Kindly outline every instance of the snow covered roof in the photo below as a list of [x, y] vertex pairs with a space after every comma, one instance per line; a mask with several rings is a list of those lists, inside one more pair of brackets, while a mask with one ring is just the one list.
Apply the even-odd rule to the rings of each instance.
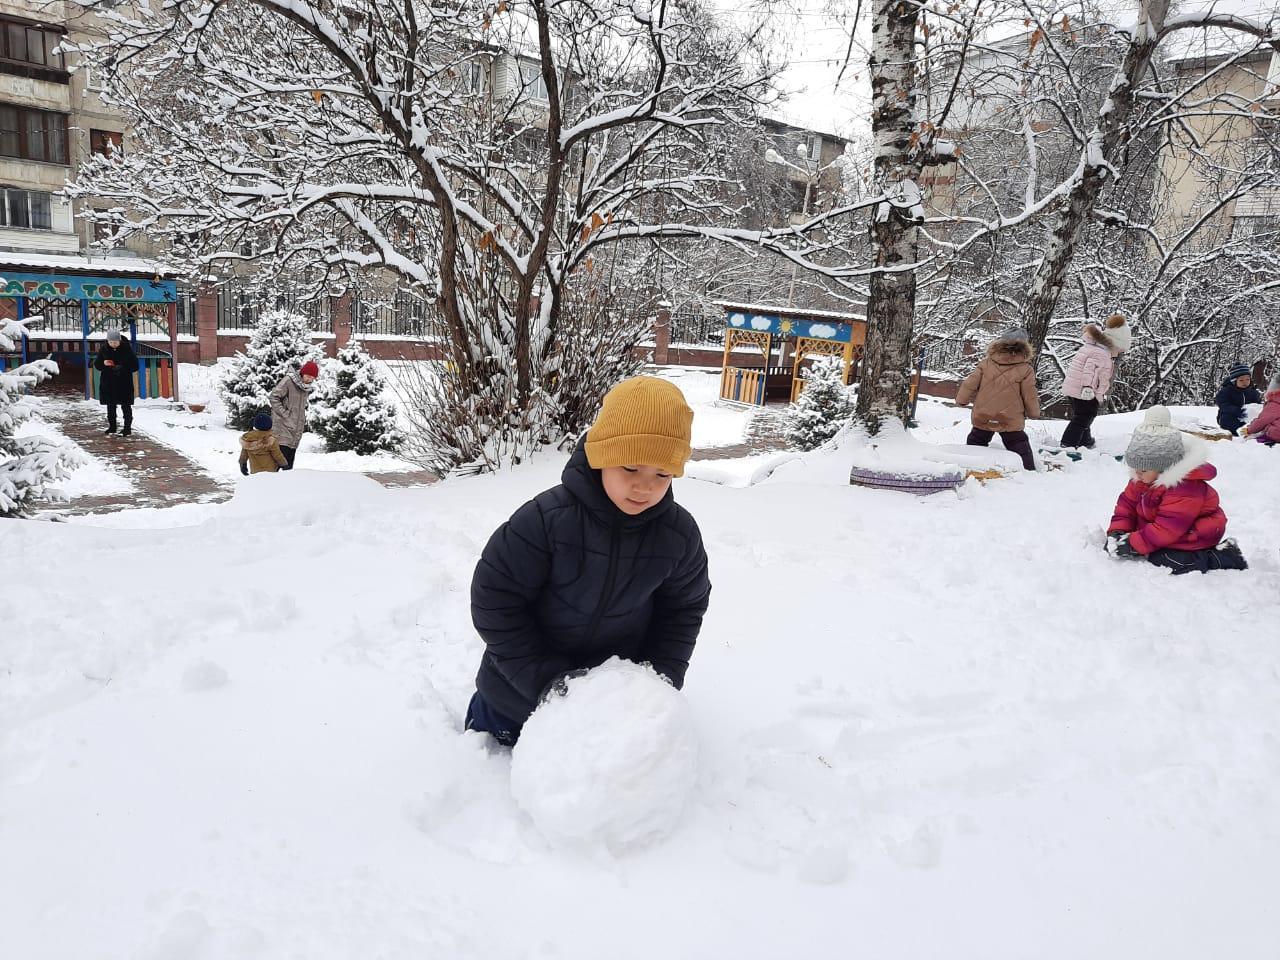
[[174, 276], [174, 271], [159, 262], [132, 257], [113, 257], [93, 258], [73, 256], [0, 252], [0, 271], [23, 269], [70, 271], [98, 274], [137, 274], [151, 276]]
[[750, 304], [727, 301], [715, 301], [716, 305], [728, 311], [785, 316], [814, 317], [835, 320], [841, 322], [865, 322], [866, 318], [864, 314], [848, 313], [764, 304]]
[[834, 123], [819, 124], [811, 120], [805, 120], [775, 108], [767, 111], [761, 111], [760, 120], [767, 125], [780, 126], [807, 133], [818, 134], [828, 139], [837, 140], [843, 143], [850, 142], [850, 138], [844, 134], [836, 132]]

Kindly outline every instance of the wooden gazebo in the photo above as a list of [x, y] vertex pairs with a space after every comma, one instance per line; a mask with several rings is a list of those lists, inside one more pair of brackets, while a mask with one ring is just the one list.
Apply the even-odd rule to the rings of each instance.
[[[820, 356], [837, 356], [843, 359], [844, 383], [850, 383], [866, 339], [866, 318], [856, 315], [759, 305], [720, 303], [725, 312], [724, 354], [720, 398], [727, 401], [757, 405], [771, 401], [794, 402], [804, 389], [801, 371], [806, 360]], [[734, 351], [759, 353], [759, 361], [741, 362]]]

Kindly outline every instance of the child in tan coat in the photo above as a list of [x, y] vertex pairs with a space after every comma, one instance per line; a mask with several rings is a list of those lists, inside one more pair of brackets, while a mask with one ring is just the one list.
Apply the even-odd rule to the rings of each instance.
[[1025, 470], [1035, 470], [1035, 464], [1030, 442], [1024, 430], [1026, 417], [1037, 419], [1041, 416], [1031, 349], [1027, 332], [1019, 327], [1004, 333], [989, 345], [986, 356], [959, 388], [956, 399], [957, 406], [973, 406], [971, 418], [973, 428], [967, 438], [967, 445], [987, 446], [998, 431], [1005, 448], [1021, 457]]
[[241, 451], [239, 459], [240, 470], [243, 475], [261, 472], [276, 472], [287, 465], [287, 460], [272, 432], [273, 422], [270, 414], [260, 413], [253, 420], [253, 429], [243, 434], [241, 438]]

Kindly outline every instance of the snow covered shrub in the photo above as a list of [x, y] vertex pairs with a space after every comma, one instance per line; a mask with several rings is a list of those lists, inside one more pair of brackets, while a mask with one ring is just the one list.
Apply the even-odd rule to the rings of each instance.
[[[546, 315], [539, 320], [539, 337], [529, 344], [516, 343], [507, 307], [486, 307], [500, 300], [496, 290], [465, 302], [469, 340], [486, 346], [480, 358], [459, 363], [455, 354], [440, 364], [410, 363], [396, 373], [395, 388], [411, 426], [401, 455], [441, 474], [461, 465], [490, 470], [520, 463], [543, 446], [571, 439], [592, 422], [609, 388], [638, 372], [643, 363], [633, 357], [633, 347], [649, 328], [649, 319], [618, 307], [627, 300], [604, 282], [570, 286], [553, 326]], [[525, 352], [530, 367], [530, 381], [522, 386], [516, 356]], [[541, 311], [548, 315], [551, 305], [548, 300]]]
[[337, 353], [337, 360], [323, 364], [322, 374], [308, 404], [308, 425], [323, 438], [329, 451], [350, 450], [362, 455], [369, 455], [382, 450], [395, 451], [403, 440], [396, 426], [396, 407], [386, 397], [386, 381], [367, 352], [354, 340]]
[[[18, 425], [35, 411], [23, 393], [59, 373], [56, 363], [47, 359], [41, 359], [0, 372], [0, 518], [30, 514], [35, 500], [55, 494], [50, 485], [67, 477], [69, 468], [81, 465], [84, 459], [74, 444], [53, 442], [43, 438], [15, 436]], [[27, 321], [0, 319], [0, 352], [16, 352], [28, 325], [38, 318]]]
[[235, 355], [219, 384], [219, 391], [227, 409], [227, 424], [241, 430], [249, 429], [256, 414], [269, 408], [269, 393], [288, 372], [298, 369], [307, 359], [320, 363], [324, 358], [322, 349], [311, 342], [311, 331], [306, 317], [280, 309], [263, 312], [244, 352]]
[[567, 695], [548, 699], [528, 719], [513, 753], [511, 771], [512, 796], [544, 835], [554, 842], [585, 847], [601, 845], [616, 853], [664, 838], [678, 826], [697, 778], [698, 744], [685, 698], [653, 670], [615, 657], [583, 676], [567, 679]]
[[829, 440], [847, 423], [854, 411], [854, 404], [843, 381], [843, 363], [837, 357], [821, 357], [815, 361], [804, 375], [806, 382], [804, 390], [789, 416], [786, 433], [787, 439], [802, 450], [812, 450]]

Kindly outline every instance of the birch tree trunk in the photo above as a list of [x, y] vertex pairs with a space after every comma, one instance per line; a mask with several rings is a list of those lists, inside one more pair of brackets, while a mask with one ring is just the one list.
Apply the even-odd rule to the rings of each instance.
[[1052, 317], [1073, 260], [1084, 227], [1091, 218], [1118, 151], [1124, 146], [1129, 122], [1136, 101], [1135, 92], [1149, 68], [1165, 22], [1169, 0], [1140, 0], [1138, 20], [1125, 55], [1092, 131], [1082, 159], [1080, 175], [1061, 206], [1051, 218], [1045, 252], [1034, 277], [1023, 311], [1023, 320], [1036, 356], [1042, 351]]
[[877, 186], [891, 199], [878, 205], [869, 231], [875, 268], [881, 268], [871, 276], [867, 313], [867, 338], [864, 350], [856, 416], [873, 435], [887, 419], [908, 420], [912, 329], [916, 290], [915, 264], [918, 247], [917, 219], [922, 217], [918, 180], [921, 169], [918, 131], [915, 124], [916, 72], [914, 43], [920, 8], [913, 0], [878, 0], [873, 19], [870, 70], [872, 89], [872, 129], [875, 148], [874, 167]]

